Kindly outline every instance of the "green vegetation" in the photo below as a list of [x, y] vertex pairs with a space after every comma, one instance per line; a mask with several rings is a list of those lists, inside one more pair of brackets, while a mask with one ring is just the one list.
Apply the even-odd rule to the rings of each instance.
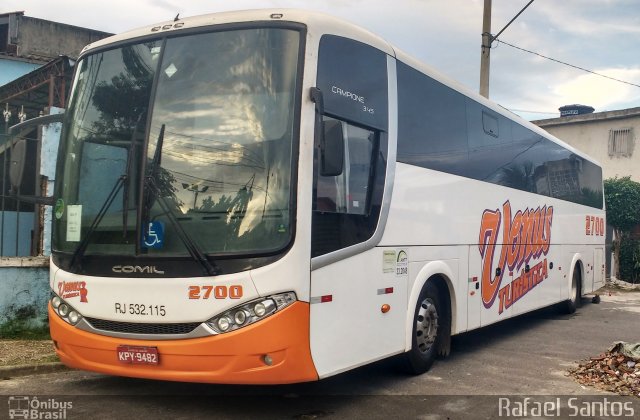
[[640, 281], [640, 240], [627, 237], [620, 238], [619, 255], [618, 259], [619, 261], [619, 274], [617, 277], [628, 282], [634, 283], [634, 284]]
[[46, 340], [50, 339], [48, 323], [48, 319], [44, 319], [42, 324], [37, 324], [34, 320], [37, 316], [37, 311], [35, 306], [24, 306], [19, 308], [11, 307], [9, 309], [7, 319], [4, 323], [0, 324], [0, 339], [19, 339]]
[[640, 224], [640, 183], [633, 181], [628, 176], [620, 178], [611, 178], [604, 181], [607, 216], [607, 223], [614, 228], [616, 238], [613, 242], [614, 253], [618, 269], [616, 277], [622, 280], [635, 283], [640, 277], [640, 241], [632, 237], [632, 229]]

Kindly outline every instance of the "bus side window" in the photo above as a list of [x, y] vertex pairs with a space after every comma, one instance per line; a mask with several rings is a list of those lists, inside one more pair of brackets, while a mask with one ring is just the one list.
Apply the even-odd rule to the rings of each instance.
[[334, 176], [323, 176], [318, 169], [315, 188], [316, 196], [314, 210], [320, 212], [362, 215], [368, 215], [370, 210], [370, 193], [373, 180], [373, 164], [374, 152], [378, 149], [376, 133], [329, 117], [324, 117], [325, 122], [329, 121], [342, 123], [342, 131], [344, 138], [344, 162], [342, 174]]

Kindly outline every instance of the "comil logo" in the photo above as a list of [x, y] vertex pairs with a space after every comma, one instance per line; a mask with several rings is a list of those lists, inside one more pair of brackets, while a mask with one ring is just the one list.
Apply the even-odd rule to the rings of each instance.
[[20, 396], [10, 396], [8, 399], [8, 412], [10, 419], [56, 419], [61, 420], [67, 418], [68, 410], [73, 409], [73, 403], [69, 401], [63, 401], [53, 398], [39, 399], [38, 397]]
[[164, 271], [157, 269], [156, 266], [145, 266], [117, 265], [112, 267], [112, 271], [116, 273], [123, 273], [127, 274], [136, 273], [159, 274], [164, 274]]
[[[535, 261], [548, 254], [551, 242], [551, 231], [553, 216], [553, 206], [545, 206], [532, 209], [519, 210], [512, 216], [511, 202], [507, 201], [503, 204], [502, 210], [485, 210], [482, 216], [479, 238], [479, 250], [482, 260], [482, 270], [481, 279], [483, 304], [487, 309], [492, 307], [497, 297], [499, 297], [499, 314], [508, 308], [538, 284], [548, 277], [548, 268], [546, 259], [539, 261], [531, 267], [529, 263]], [[500, 288], [505, 271], [521, 273], [513, 281]], [[496, 245], [502, 243], [500, 256], [497, 264], [494, 269]]]

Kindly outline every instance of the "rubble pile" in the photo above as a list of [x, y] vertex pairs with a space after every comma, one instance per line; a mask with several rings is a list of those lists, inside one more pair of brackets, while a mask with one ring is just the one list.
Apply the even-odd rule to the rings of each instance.
[[597, 387], [597, 388], [627, 396], [633, 395], [640, 398], [640, 356], [638, 353], [640, 350], [640, 344], [630, 345], [626, 343], [618, 342], [607, 352], [580, 363], [577, 368], [570, 369], [569, 374], [575, 378], [580, 384]]

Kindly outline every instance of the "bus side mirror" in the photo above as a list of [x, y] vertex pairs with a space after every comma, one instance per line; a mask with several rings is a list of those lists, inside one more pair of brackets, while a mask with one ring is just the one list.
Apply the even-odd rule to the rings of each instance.
[[27, 144], [25, 139], [20, 139], [13, 144], [10, 150], [10, 161], [9, 176], [11, 188], [12, 191], [17, 191], [21, 184], [23, 176], [26, 157]]
[[32, 118], [32, 119], [19, 123], [9, 128], [8, 132], [9, 136], [15, 138], [11, 140], [10, 155], [9, 181], [12, 195], [21, 201], [38, 204], [47, 205], [52, 205], [54, 201], [53, 197], [33, 196], [20, 196], [19, 189], [22, 183], [27, 155], [27, 140], [23, 137], [37, 126], [62, 122], [64, 117], [64, 113], [60, 113]]
[[344, 140], [342, 126], [341, 122], [336, 120], [323, 120], [324, 110], [324, 102], [322, 90], [314, 86], [310, 90], [310, 100], [315, 103], [316, 117], [316, 138], [320, 147], [320, 176], [337, 176], [343, 173], [344, 159]]
[[320, 175], [325, 176], [337, 176], [342, 174], [344, 165], [344, 136], [341, 122], [337, 120], [327, 120], [322, 122], [322, 136], [320, 144], [321, 159], [320, 164]]

